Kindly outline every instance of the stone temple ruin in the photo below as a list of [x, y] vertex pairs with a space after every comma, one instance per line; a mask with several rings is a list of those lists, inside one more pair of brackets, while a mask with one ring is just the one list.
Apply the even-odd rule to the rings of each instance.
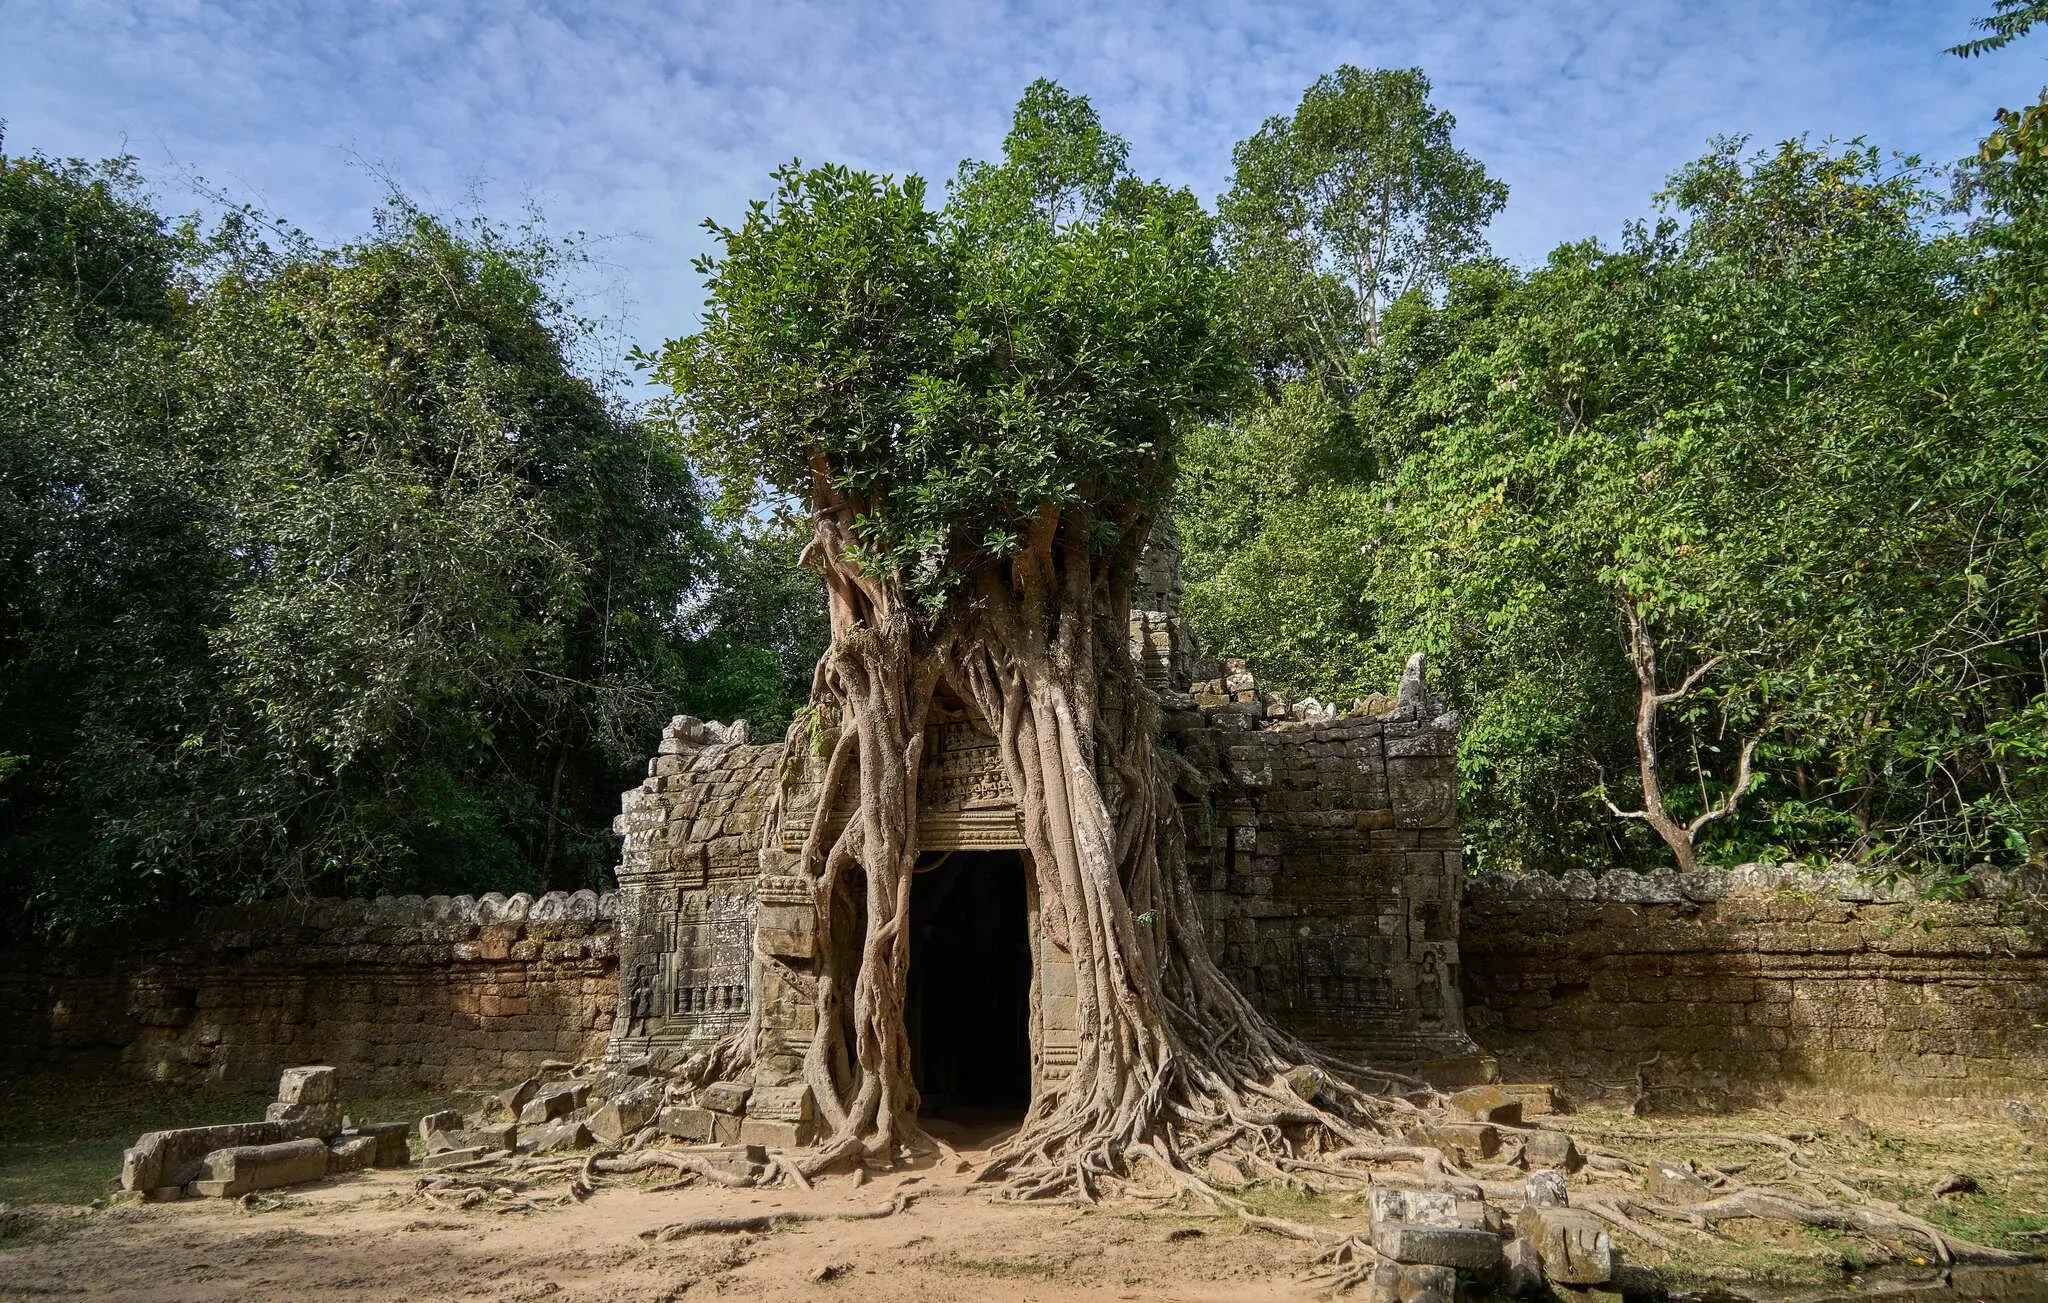
[[[1441, 1084], [1490, 1079], [1493, 1067], [1465, 1031], [1458, 981], [1458, 914], [1463, 868], [1455, 808], [1456, 719], [1427, 688], [1417, 656], [1392, 697], [1377, 694], [1345, 710], [1263, 694], [1242, 661], [1204, 662], [1179, 614], [1179, 570], [1170, 539], [1147, 555], [1130, 624], [1130, 650], [1163, 704], [1163, 744], [1186, 761], [1177, 790], [1188, 835], [1188, 860], [1217, 960], [1239, 987], [1279, 1025], [1350, 1058], [1423, 1072]], [[623, 795], [618, 1013], [606, 1056], [615, 1062], [696, 1051], [755, 1026], [754, 1078], [735, 1085], [749, 1143], [803, 1145], [817, 1138], [800, 1064], [813, 1030], [813, 924], [807, 891], [789, 874], [808, 830], [823, 761], [749, 740], [747, 727], [679, 717], [670, 723], [644, 783]], [[1073, 961], [1040, 929], [1013, 800], [989, 735], [961, 702], [941, 703], [927, 736], [920, 782], [920, 867], [907, 1015], [915, 1073], [926, 1107], [1020, 1108], [1076, 1062]], [[779, 819], [770, 818], [777, 783], [788, 783]]]

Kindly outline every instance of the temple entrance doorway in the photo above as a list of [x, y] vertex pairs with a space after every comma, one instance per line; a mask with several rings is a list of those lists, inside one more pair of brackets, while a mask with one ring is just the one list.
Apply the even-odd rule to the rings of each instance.
[[992, 1122], [1024, 1111], [1031, 1099], [1031, 1067], [1028, 1006], [1031, 978], [1025, 863], [1020, 851], [946, 851], [925, 856], [910, 894], [912, 932], [906, 1013], [914, 1075], [925, 1115], [967, 1122]]

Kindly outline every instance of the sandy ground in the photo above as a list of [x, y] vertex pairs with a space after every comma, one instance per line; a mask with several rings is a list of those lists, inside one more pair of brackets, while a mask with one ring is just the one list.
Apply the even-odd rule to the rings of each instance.
[[[1327, 1297], [1300, 1278], [1313, 1249], [1244, 1228], [1237, 1220], [1127, 1205], [1098, 1209], [1001, 1205], [950, 1168], [929, 1167], [857, 1184], [851, 1176], [830, 1177], [813, 1190], [650, 1189], [667, 1174], [610, 1178], [587, 1202], [573, 1202], [560, 1175], [521, 1191], [492, 1182], [475, 1191], [426, 1193], [421, 1169], [364, 1174], [262, 1195], [250, 1206], [221, 1200], [92, 1208], [52, 1205], [0, 1211], [0, 1300], [59, 1298], [165, 1301], [304, 1299], [377, 1301], [496, 1300], [902, 1300], [1180, 1300], [1184, 1303], [1269, 1303]], [[1882, 1111], [1868, 1099], [1779, 1108], [1651, 1120], [1588, 1109], [1576, 1125], [1655, 1131], [1654, 1152], [1748, 1165], [1752, 1177], [1770, 1177], [1771, 1150], [1728, 1143], [1731, 1131], [1793, 1136], [1843, 1177], [1964, 1233], [2026, 1250], [2048, 1241], [2048, 1149], [2014, 1130], [1993, 1108], [1923, 1100]], [[1693, 1282], [1711, 1279], [1746, 1295], [1792, 1299], [1866, 1297], [1865, 1270], [1915, 1272], [1917, 1248], [1747, 1221], [1676, 1259], [1629, 1241], [1625, 1258]], [[886, 1207], [903, 1194], [915, 1199], [892, 1217], [803, 1223], [760, 1234], [712, 1233], [660, 1243], [651, 1232], [682, 1220], [803, 1209], [849, 1212]], [[1365, 1225], [1359, 1197], [1334, 1191], [1275, 1211], [1333, 1228]], [[2048, 1297], [2048, 1269], [2030, 1267], [2010, 1281], [1963, 1297], [2020, 1300]], [[1983, 1188], [1966, 1196], [1927, 1193], [1944, 1173], [1969, 1172]], [[992, 1136], [981, 1131], [950, 1136], [971, 1159]]]
[[[502, 1211], [502, 1197], [465, 1210], [417, 1197], [415, 1172], [377, 1172], [294, 1189], [261, 1212], [225, 1200], [67, 1211], [0, 1256], [0, 1299], [79, 1298], [163, 1302], [231, 1299], [407, 1300], [601, 1300], [636, 1303], [709, 1297], [769, 1300], [1168, 1300], [1251, 1303], [1316, 1297], [1294, 1281], [1303, 1248], [1219, 1222], [1178, 1216], [997, 1206], [959, 1177], [936, 1173], [885, 1177], [857, 1189], [848, 1177], [827, 1181], [813, 1191], [603, 1188], [581, 1205], [544, 1197], [532, 1211]], [[641, 1234], [682, 1219], [794, 1208], [864, 1209], [886, 1205], [898, 1191], [920, 1193], [904, 1212], [880, 1220], [803, 1223], [760, 1235], [714, 1234], [655, 1244]]]

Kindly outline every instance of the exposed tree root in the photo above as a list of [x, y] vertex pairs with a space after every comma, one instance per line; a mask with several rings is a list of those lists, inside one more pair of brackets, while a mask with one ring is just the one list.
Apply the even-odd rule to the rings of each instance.
[[903, 1211], [916, 1196], [916, 1191], [896, 1194], [889, 1203], [876, 1208], [846, 1212], [810, 1210], [784, 1210], [748, 1216], [709, 1217], [674, 1223], [640, 1232], [640, 1237], [657, 1242], [668, 1242], [696, 1234], [735, 1233], [767, 1233], [782, 1226], [809, 1222], [873, 1220], [892, 1216]]
[[1633, 1219], [1618, 1206], [1614, 1198], [1580, 1196], [1573, 1205], [1582, 1208], [1642, 1241], [1668, 1253], [1676, 1254], [1683, 1251], [1683, 1246], [1670, 1237]]
[[1817, 1203], [1765, 1188], [1747, 1188], [1704, 1203], [1675, 1208], [1656, 1208], [1660, 1216], [1697, 1220], [1706, 1226], [1741, 1217], [1775, 1220], [1823, 1228], [1855, 1231], [1898, 1239], [1918, 1238], [1927, 1244], [1942, 1264], [1962, 1261], [2009, 1265], [2034, 1260], [2031, 1255], [2016, 1254], [1949, 1236], [1922, 1219], [1900, 1212], [1880, 1212], [1867, 1208]]
[[634, 1173], [658, 1167], [666, 1168], [679, 1174], [687, 1174], [727, 1188], [752, 1188], [761, 1183], [754, 1175], [729, 1172], [700, 1158], [688, 1154], [658, 1149], [641, 1149], [627, 1156], [616, 1158], [596, 1158], [586, 1165], [586, 1171], [617, 1175]]

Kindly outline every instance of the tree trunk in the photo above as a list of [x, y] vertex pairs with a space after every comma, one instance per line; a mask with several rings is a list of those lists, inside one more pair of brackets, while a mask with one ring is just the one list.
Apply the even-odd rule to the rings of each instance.
[[1268, 1023], [1214, 965], [1196, 909], [1169, 760], [1154, 749], [1157, 703], [1128, 656], [1129, 578], [1144, 522], [1119, 521], [1122, 550], [1103, 555], [1086, 515], [1045, 512], [1016, 557], [975, 574], [974, 600], [941, 633], [918, 621], [896, 593], [848, 563], [842, 527], [824, 518], [811, 556], [825, 571], [834, 614], [834, 639], [814, 678], [813, 716], [791, 726], [790, 747], [809, 745], [819, 720], [837, 721], [800, 870], [813, 889], [819, 933], [813, 998], [817, 1027], [803, 1067], [830, 1135], [803, 1167], [814, 1173], [854, 1159], [882, 1164], [929, 1143], [918, 1126], [903, 1012], [916, 846], [917, 777], [925, 725], [942, 677], [994, 733], [1037, 888], [1043, 942], [1074, 965], [1079, 1049], [1072, 1072], [1039, 1091], [1024, 1125], [984, 1172], [1017, 1197], [1094, 1196], [1135, 1179], [1134, 1166], [1148, 1162], [1174, 1183], [1203, 1185], [1193, 1169], [1205, 1155], [1227, 1148], [1266, 1163], [1292, 1156], [1303, 1127], [1339, 1147], [1361, 1143], [1416, 1113], [1398, 1094], [1421, 1083], [1326, 1059]]

